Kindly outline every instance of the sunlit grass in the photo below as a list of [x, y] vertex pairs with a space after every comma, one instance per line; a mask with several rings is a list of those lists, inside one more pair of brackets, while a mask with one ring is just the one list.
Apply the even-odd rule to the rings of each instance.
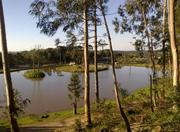
[[[44, 115], [48, 115], [48, 117], [46, 118], [42, 118], [43, 114], [37, 115], [27, 115], [19, 116], [17, 119], [19, 125], [22, 126], [32, 125], [36, 125], [44, 123], [44, 124], [54, 121], [52, 122], [59, 121], [63, 121], [65, 119], [70, 118], [75, 116], [73, 113], [73, 110], [70, 109], [68, 110], [57, 112], [51, 112]], [[0, 119], [0, 126], [3, 127], [8, 127], [10, 126], [8, 120], [9, 119]], [[82, 114], [84, 110], [83, 108], [78, 108], [77, 112], [79, 113], [76, 116], [78, 116]]]
[[[62, 66], [58, 66], [56, 69], [57, 71], [72, 72], [83, 72], [84, 71], [84, 67], [81, 65], [60, 65]], [[108, 66], [106, 65], [98, 65], [98, 71], [101, 71], [109, 69], [108, 68]], [[94, 65], [90, 65], [89, 67], [89, 71], [92, 72], [94, 71]]]

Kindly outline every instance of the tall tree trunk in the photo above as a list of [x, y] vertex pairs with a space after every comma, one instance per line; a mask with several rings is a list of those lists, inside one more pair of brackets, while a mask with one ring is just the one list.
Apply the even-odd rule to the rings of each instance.
[[38, 54], [38, 68], [37, 72], [39, 73], [40, 68], [40, 64], [39, 53]]
[[177, 96], [177, 100], [176, 100], [178, 104], [177, 104], [179, 107], [180, 103], [180, 94], [179, 79], [179, 68], [178, 55], [178, 51], [176, 43], [175, 29], [174, 18], [175, 18], [174, 13], [174, 7], [175, 1], [173, 0], [169, 0], [169, 25], [170, 41], [171, 51], [172, 55], [173, 71], [173, 87], [175, 88]]
[[84, 74], [84, 100], [85, 112], [86, 124], [87, 126], [91, 126], [91, 119], [90, 104], [90, 93], [89, 78], [89, 65], [88, 50], [88, 15], [87, 17], [88, 7], [87, 2], [89, 1], [85, 0], [84, 1], [84, 69], [85, 67]]
[[151, 106], [151, 111], [154, 112], [153, 100], [153, 96], [152, 98], [153, 95], [152, 88], [152, 82], [153, 84], [152, 79], [152, 75], [150, 75], [150, 94]]
[[60, 64], [62, 64], [62, 56], [61, 53], [62, 55], [61, 49], [61, 45], [59, 48], [60, 50]]
[[111, 37], [109, 29], [106, 18], [102, 4], [102, 0], [100, 1], [101, 11], [102, 15], [104, 20], [105, 26], [107, 32], [109, 43], [111, 57], [111, 61], [113, 76], [114, 84], [114, 88], [116, 99], [117, 105], [121, 115], [123, 118], [126, 125], [127, 131], [130, 132], [131, 132], [130, 124], [128, 119], [121, 105], [121, 103], [119, 93], [120, 89], [119, 91], [117, 79], [116, 77], [115, 66], [113, 51]]
[[96, 5], [97, 1], [95, 0], [94, 9], [94, 73], [95, 87], [95, 97], [96, 103], [99, 103], [100, 100], [99, 95], [99, 89], [98, 76], [98, 72], [97, 57], [97, 23], [96, 18], [97, 20], [96, 15], [97, 15], [96, 12]]
[[77, 113], [77, 101], [75, 100], [73, 104], [73, 114], [76, 115]]
[[162, 73], [163, 71], [163, 77], [164, 81], [163, 82], [163, 86], [162, 97], [165, 98], [165, 80], [166, 72], [165, 74], [166, 70], [166, 53], [165, 49], [166, 37], [165, 31], [166, 27], [166, 16], [167, 4], [167, 0], [164, 0], [163, 15], [163, 32], [162, 30], [163, 35], [162, 46], [163, 50], [162, 48], [163, 54], [163, 68]]
[[33, 72], [35, 72], [35, 61], [34, 52], [33, 55]]
[[1, 35], [0, 39], [2, 51], [2, 60], [4, 76], [5, 85], [6, 95], [7, 104], [9, 117], [11, 124], [11, 131], [14, 132], [19, 132], [19, 129], [16, 118], [17, 112], [15, 108], [14, 93], [13, 89], [12, 84], [10, 73], [8, 59], [8, 53], [7, 46], [6, 35], [5, 26], [3, 10], [2, 0], [0, 0], [0, 37]]
[[172, 64], [172, 58], [171, 47], [168, 51], [168, 57], [169, 69], [168, 68], [169, 72], [169, 80], [170, 86], [172, 84], [172, 80], [171, 79], [173, 75]]
[[[148, 31], [147, 19], [146, 18], [145, 13], [143, 8], [141, 7], [142, 15], [143, 15], [143, 19], [144, 23], [145, 31], [147, 37], [149, 53], [152, 65], [151, 67], [153, 72], [153, 81], [154, 89], [154, 93], [152, 97], [152, 100], [153, 104], [151, 104], [152, 106], [156, 108], [157, 107], [156, 102], [156, 97], [158, 93], [157, 92], [156, 83], [155, 81], [156, 77], [156, 73], [155, 58], [154, 51], [153, 47], [152, 38], [151, 32]], [[139, 3], [139, 6], [142, 6], [140, 5]]]
[[37, 47], [37, 51], [38, 57], [37, 55], [38, 63], [38, 72], [39, 74], [40, 66], [40, 45], [38, 45]]

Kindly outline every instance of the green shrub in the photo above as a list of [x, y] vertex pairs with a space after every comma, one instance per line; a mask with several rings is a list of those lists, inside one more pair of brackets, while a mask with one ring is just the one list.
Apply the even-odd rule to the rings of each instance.
[[110, 131], [117, 127], [120, 124], [121, 120], [121, 119], [117, 110], [115, 106], [112, 102], [108, 102], [104, 100], [102, 101], [97, 105], [96, 110], [96, 112], [99, 114], [94, 118], [95, 122], [94, 123], [96, 124], [97, 128], [100, 128], [102, 132], [103, 131], [108, 131], [106, 130]]
[[81, 122], [78, 118], [77, 120], [76, 118], [74, 126], [74, 131], [77, 132], [83, 132], [83, 130]]
[[45, 74], [43, 72], [35, 70], [28, 70], [30, 71], [26, 71], [24, 74], [25, 77], [34, 79], [43, 78], [45, 77]]

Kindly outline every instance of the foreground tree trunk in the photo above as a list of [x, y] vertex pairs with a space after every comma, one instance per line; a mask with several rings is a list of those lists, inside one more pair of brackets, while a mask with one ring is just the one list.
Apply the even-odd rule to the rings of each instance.
[[153, 95], [152, 88], [152, 82], [153, 84], [152, 79], [152, 75], [150, 75], [150, 94], [151, 106], [151, 111], [154, 112], [153, 100], [153, 96], [152, 98]]
[[95, 36], [94, 41], [94, 73], [95, 87], [95, 97], [96, 103], [99, 103], [100, 100], [99, 95], [99, 90], [98, 75], [98, 71], [97, 56], [97, 23], [96, 18], [97, 20], [96, 15], [97, 17], [96, 10], [96, 2], [97, 4], [96, 0], [95, 0], [94, 5], [94, 38]]
[[3, 10], [2, 0], [0, 0], [0, 40], [2, 51], [2, 60], [4, 76], [5, 86], [6, 94], [6, 98], [8, 110], [9, 120], [10, 118], [11, 130], [13, 132], [19, 132], [19, 129], [16, 118], [17, 113], [15, 108], [14, 93], [13, 89], [12, 84], [10, 73], [8, 61], [8, 53], [7, 46], [6, 35], [5, 26]]
[[178, 55], [178, 51], [176, 43], [175, 32], [175, 26], [174, 22], [175, 24], [174, 20], [175, 16], [174, 15], [174, 7], [175, 1], [173, 0], [169, 0], [169, 28], [170, 38], [170, 42], [172, 57], [173, 77], [173, 87], [175, 88], [177, 96], [176, 99], [177, 97], [177, 104], [179, 107], [180, 103], [180, 95], [179, 80], [179, 68]]
[[89, 1], [85, 0], [84, 1], [84, 69], [85, 67], [84, 74], [84, 100], [85, 114], [85, 118], [86, 124], [87, 126], [91, 126], [91, 119], [90, 104], [90, 93], [89, 78], [89, 65], [88, 50], [88, 18], [87, 14], [88, 10], [87, 2]]
[[115, 65], [113, 51], [111, 37], [109, 29], [106, 18], [102, 4], [102, 0], [100, 0], [100, 6], [102, 15], [104, 20], [105, 26], [107, 32], [109, 43], [111, 57], [111, 61], [113, 76], [114, 84], [114, 88], [116, 99], [117, 105], [121, 115], [122, 115], [123, 118], [126, 125], [127, 131], [130, 132], [131, 132], [130, 124], [126, 115], [121, 105], [120, 97], [119, 94], [119, 90], [117, 81], [115, 69]]
[[[166, 73], [165, 74], [166, 70], [166, 53], [165, 49], [166, 37], [166, 33], [165, 35], [166, 29], [165, 31], [166, 27], [166, 16], [167, 4], [167, 0], [164, 0], [163, 15], [163, 31], [162, 29], [163, 37], [162, 44], [163, 50], [162, 48], [163, 52], [163, 68], [162, 73], [163, 71], [163, 78], [165, 82], [165, 79]], [[163, 87], [162, 96], [164, 100], [165, 97], [165, 83], [164, 81], [163, 83]]]

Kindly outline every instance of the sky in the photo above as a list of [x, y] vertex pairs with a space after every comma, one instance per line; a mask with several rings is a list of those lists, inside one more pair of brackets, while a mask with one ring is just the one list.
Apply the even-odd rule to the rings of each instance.
[[[5, 17], [6, 30], [8, 49], [10, 51], [20, 51], [33, 49], [36, 45], [41, 45], [41, 48], [55, 47], [54, 45], [54, 41], [56, 38], [60, 38], [60, 40], [64, 40], [65, 38], [65, 32], [64, 34], [61, 28], [60, 28], [56, 34], [52, 37], [49, 37], [41, 33], [40, 34], [40, 29], [36, 28], [36, 19], [35, 19], [29, 14], [28, 13], [30, 4], [34, 1], [32, 0], [3, 0], [4, 15]], [[132, 40], [133, 36], [130, 34], [126, 34], [120, 35], [122, 34], [116, 34], [113, 29], [112, 23], [112, 19], [115, 17], [111, 15], [107, 17], [112, 37], [113, 45], [113, 49], [116, 50], [134, 50], [134, 47], [129, 43], [133, 41]], [[109, 13], [112, 13], [117, 12], [118, 6], [119, 4], [124, 2], [124, 0], [110, 0], [109, 5]], [[102, 27], [98, 28], [99, 32], [104, 32], [106, 28]]]

